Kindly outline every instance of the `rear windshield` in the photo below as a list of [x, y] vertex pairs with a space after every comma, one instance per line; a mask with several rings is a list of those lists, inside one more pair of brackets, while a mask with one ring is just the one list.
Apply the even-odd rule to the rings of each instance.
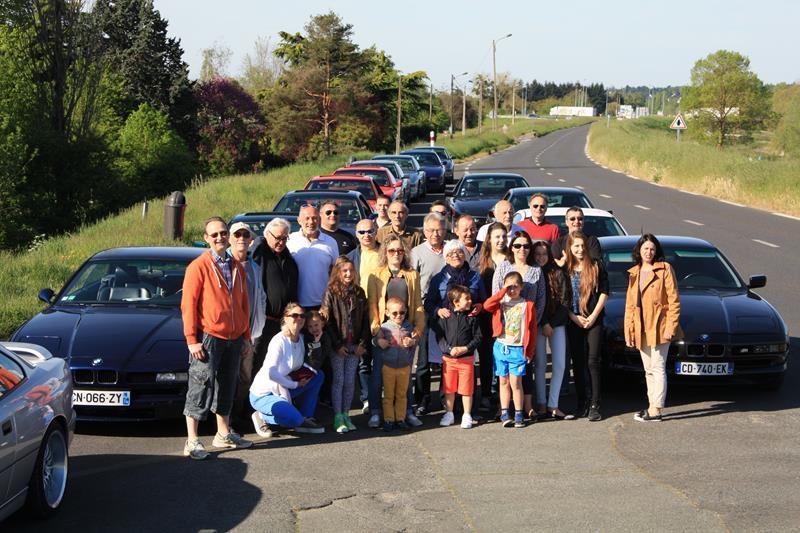
[[509, 178], [497, 177], [473, 179], [465, 177], [459, 188], [457, 196], [462, 197], [488, 196], [501, 198], [509, 189], [526, 185], [525, 181], [519, 178]]
[[415, 169], [414, 163], [409, 159], [403, 158], [399, 158], [395, 159], [386, 157], [399, 165], [404, 171], [407, 170], [414, 171]]
[[[596, 237], [613, 236], [625, 235], [625, 232], [618, 222], [612, 217], [602, 217], [590, 215], [585, 215], [583, 230], [587, 235], [592, 235]], [[563, 216], [545, 216], [547, 221], [559, 225], [560, 235], [565, 235], [569, 233]]]
[[[333, 174], [338, 175], [360, 175], [372, 178], [376, 185], [383, 187], [387, 187], [391, 186], [388, 178], [385, 172], [365, 170], [358, 168], [354, 168], [351, 170], [338, 170]], [[374, 199], [374, 196], [367, 198]]]
[[434, 166], [441, 166], [441, 161], [435, 153], [429, 152], [417, 152], [415, 153], [408, 154], [415, 158], [421, 165]]
[[357, 164], [351, 165], [356, 167], [369, 166], [374, 166], [383, 167], [390, 171], [397, 181], [403, 178], [397, 173], [397, 169], [393, 162], [374, 161], [369, 163]]
[[[584, 194], [570, 193], [547, 193], [548, 203], [548, 207], [571, 207], [576, 206], [590, 208], [594, 207]], [[529, 208], [530, 200], [534, 192], [523, 194], [514, 194], [510, 199], [515, 211]]]
[[306, 205], [312, 205], [318, 208], [324, 203], [332, 203], [338, 206], [339, 214], [339, 218], [340, 222], [349, 222], [356, 223], [362, 218], [362, 214], [355, 199], [345, 198], [326, 198], [322, 192], [319, 197], [311, 198], [307, 195], [286, 194], [276, 205], [273, 211], [295, 215], [299, 214], [301, 206]]

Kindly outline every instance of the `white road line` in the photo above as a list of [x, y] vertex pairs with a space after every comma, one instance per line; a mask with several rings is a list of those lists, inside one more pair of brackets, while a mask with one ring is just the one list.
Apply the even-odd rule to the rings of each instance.
[[628, 177], [636, 180], [640, 180], [640, 178], [636, 176], [630, 175], [628, 175]]
[[740, 207], [746, 207], [745, 205], [738, 203], [722, 199], [718, 199], [720, 202], [735, 206]]
[[689, 224], [695, 225], [698, 226], [704, 226], [704, 223], [702, 223], [688, 219], [684, 219], [683, 221]]
[[545, 173], [549, 176], [552, 176], [553, 175], [551, 171], [550, 173], [549, 171]]
[[577, 185], [575, 187], [581, 190], [584, 190], [584, 187]]
[[650, 210], [650, 208], [642, 205], [636, 204], [634, 204], [634, 207], [644, 210]]
[[601, 193], [599, 196], [605, 198], [609, 199], [613, 198], [613, 196]]
[[607, 170], [608, 168], [608, 167], [604, 165], [600, 165], [601, 167], [602, 168]]
[[679, 190], [679, 191], [684, 193], [696, 196], [701, 196], [701, 194], [696, 192], [680, 189]]
[[566, 180], [561, 178], [558, 178], [558, 181], [564, 183], [566, 182]]
[[780, 248], [780, 246], [769, 242], [758, 239], [751, 239], [755, 242], [772, 248]]
[[800, 221], [800, 217], [798, 217], [786, 214], [775, 212], [771, 214], [778, 216], [794, 220], [796, 220]]

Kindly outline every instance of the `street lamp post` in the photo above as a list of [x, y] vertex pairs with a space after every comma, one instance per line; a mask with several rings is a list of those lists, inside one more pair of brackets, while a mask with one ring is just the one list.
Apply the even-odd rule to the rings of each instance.
[[493, 40], [492, 43], [492, 47], [493, 75], [493, 94], [494, 98], [493, 117], [493, 131], [497, 131], [497, 115], [498, 111], [497, 109], [498, 105], [497, 90], [496, 65], [496, 43], [504, 39], [511, 37], [513, 35], [510, 33], [500, 38]]
[[454, 113], [453, 108], [453, 98], [454, 82], [457, 77], [460, 77], [468, 74], [467, 72], [463, 72], [463, 73], [456, 75], [451, 74], [450, 99], [450, 115], [449, 136], [452, 137], [453, 135], [453, 117]]
[[397, 109], [396, 138], [395, 149], [395, 154], [400, 154], [401, 134], [401, 117], [402, 109], [401, 111], [402, 97], [402, 75], [398, 73], [398, 86]]
[[462, 95], [463, 96], [462, 101], [462, 137], [466, 135], [466, 87], [469, 82], [467, 80], [464, 85], [464, 89]]

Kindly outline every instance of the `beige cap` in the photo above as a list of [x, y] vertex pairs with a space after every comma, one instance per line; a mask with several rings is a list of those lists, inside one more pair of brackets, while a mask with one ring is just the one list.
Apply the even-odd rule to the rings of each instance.
[[247, 224], [243, 222], [237, 222], [232, 224], [229, 230], [230, 235], [234, 235], [238, 231], [242, 229], [246, 229], [250, 233], [250, 237], [254, 239], [255, 235]]

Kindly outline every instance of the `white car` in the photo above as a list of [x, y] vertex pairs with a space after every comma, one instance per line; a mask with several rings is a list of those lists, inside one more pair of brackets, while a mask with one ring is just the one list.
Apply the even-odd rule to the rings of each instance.
[[[582, 208], [584, 215], [584, 233], [597, 237], [627, 235], [628, 233], [612, 213], [604, 210], [593, 208]], [[545, 217], [547, 221], [557, 224], [559, 227], [561, 235], [568, 234], [565, 217], [569, 208], [563, 207], [549, 207]], [[513, 219], [513, 223], [517, 224], [523, 220], [530, 217], [530, 209], [523, 209], [516, 212]]]
[[0, 350], [0, 522], [25, 505], [34, 516], [45, 518], [53, 514], [60, 506], [66, 490], [68, 471], [68, 448], [74, 434], [76, 416], [72, 404], [73, 382], [65, 359], [53, 357], [47, 349], [34, 344], [10, 342], [1, 342]]

